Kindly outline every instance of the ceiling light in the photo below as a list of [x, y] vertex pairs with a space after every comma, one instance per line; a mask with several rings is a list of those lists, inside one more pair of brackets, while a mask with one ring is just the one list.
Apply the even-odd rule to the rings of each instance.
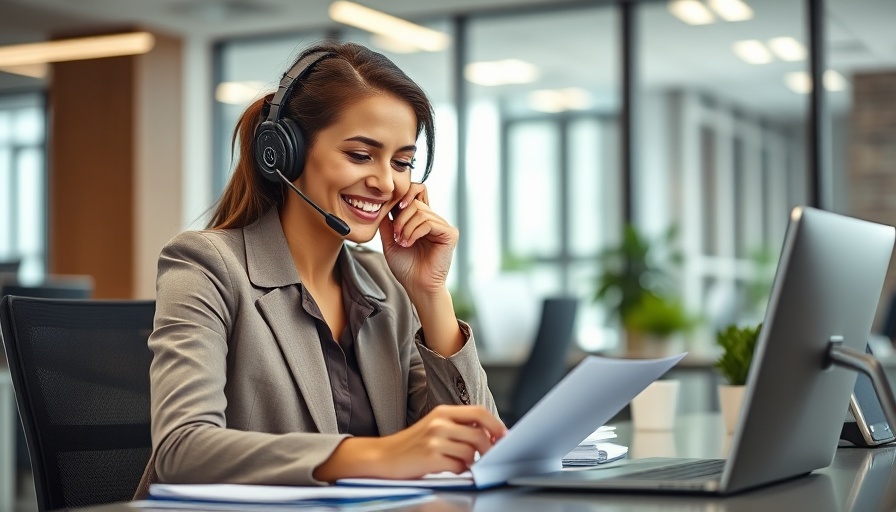
[[574, 88], [537, 90], [529, 93], [529, 104], [535, 110], [543, 112], [554, 113], [572, 110], [583, 110], [588, 108], [591, 104], [591, 98], [588, 92], [581, 88]]
[[794, 92], [800, 94], [806, 94], [812, 91], [812, 80], [808, 73], [801, 71], [797, 72], [790, 72], [785, 75], [785, 84]]
[[708, 0], [709, 5], [723, 20], [731, 22], [749, 20], [754, 16], [753, 10], [742, 0]]
[[508, 59], [504, 60], [487, 62], [474, 62], [466, 65], [464, 75], [467, 80], [480, 85], [489, 86], [529, 83], [535, 81], [538, 77], [538, 68], [530, 63], [515, 59]]
[[329, 5], [328, 15], [335, 21], [404, 42], [421, 50], [434, 52], [445, 50], [450, 44], [450, 37], [446, 34], [364, 6], [348, 1], [338, 0]]
[[[785, 84], [794, 92], [800, 94], [809, 94], [812, 90], [812, 80], [808, 72], [802, 71], [798, 72], [793, 72], [785, 74]], [[836, 92], [845, 90], [847, 86], [847, 81], [839, 72], [832, 70], [826, 70], [823, 75], [824, 88], [829, 91]]]
[[230, 82], [221, 82], [216, 87], [215, 94], [215, 98], [218, 102], [236, 105], [246, 105], [258, 97], [265, 84], [259, 81], [232, 81]]
[[37, 64], [11, 66], [0, 66], [0, 71], [18, 75], [41, 79], [45, 78], [48, 74], [48, 67], [46, 63], [39, 63]]
[[777, 37], [769, 40], [768, 45], [777, 57], [784, 61], [801, 61], [806, 59], [807, 52], [804, 46], [793, 37]]
[[733, 48], [734, 53], [740, 58], [746, 62], [752, 64], [765, 64], [772, 61], [772, 56], [768, 49], [758, 40], [742, 40], [734, 43]]
[[417, 52], [421, 50], [415, 45], [410, 44], [402, 40], [389, 36], [378, 34], [373, 34], [371, 38], [371, 43], [382, 50], [397, 54], [405, 54]]
[[697, 0], [671, 0], [668, 4], [668, 10], [675, 16], [685, 23], [692, 25], [702, 25], [714, 22], [714, 16], [703, 3]]
[[0, 67], [17, 66], [120, 56], [146, 53], [153, 48], [155, 41], [154, 37], [148, 32], [131, 33], [68, 39], [26, 44], [12, 45], [0, 47]]
[[832, 70], [826, 70], [823, 75], [823, 81], [825, 89], [833, 92], [842, 91], [847, 88], [847, 81], [839, 72]]

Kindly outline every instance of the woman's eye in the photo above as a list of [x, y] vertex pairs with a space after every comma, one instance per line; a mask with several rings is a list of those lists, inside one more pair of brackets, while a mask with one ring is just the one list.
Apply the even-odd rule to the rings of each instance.
[[400, 170], [404, 171], [407, 170], [413, 170], [415, 163], [415, 158], [410, 160], [394, 160], [393, 165]]
[[346, 152], [346, 155], [351, 159], [358, 162], [365, 162], [370, 160], [370, 156], [364, 153], [350, 152]]

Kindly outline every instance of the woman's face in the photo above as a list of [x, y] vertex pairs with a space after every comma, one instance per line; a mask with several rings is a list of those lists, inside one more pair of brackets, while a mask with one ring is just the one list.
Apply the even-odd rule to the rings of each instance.
[[416, 150], [416, 115], [408, 104], [390, 95], [378, 94], [363, 99], [345, 109], [336, 123], [319, 132], [315, 141], [309, 149], [303, 174], [296, 183], [300, 189], [322, 208], [345, 221], [351, 229], [348, 239], [359, 244], [372, 240], [382, 220], [410, 187], [413, 161]]

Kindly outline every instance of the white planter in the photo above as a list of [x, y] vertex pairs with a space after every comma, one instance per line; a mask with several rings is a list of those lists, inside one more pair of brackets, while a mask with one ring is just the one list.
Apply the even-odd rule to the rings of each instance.
[[745, 386], [719, 385], [718, 390], [719, 402], [727, 434], [732, 434], [737, 426], [741, 410], [745, 388]]

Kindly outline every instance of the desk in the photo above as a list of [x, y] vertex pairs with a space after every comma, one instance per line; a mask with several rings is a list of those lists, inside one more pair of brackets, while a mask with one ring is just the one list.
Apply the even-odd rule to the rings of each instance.
[[[565, 512], [650, 511], [725, 512], [767, 510], [809, 510], [817, 512], [870, 512], [896, 509], [896, 445], [876, 449], [840, 448], [831, 465], [808, 476], [723, 498], [700, 496], [682, 496], [581, 492], [558, 492], [527, 488], [506, 487], [475, 493], [464, 492], [438, 493], [436, 500], [407, 507], [396, 507], [394, 511], [435, 512], [487, 512], [509, 510], [516, 512], [538, 512], [560, 510]], [[629, 422], [619, 423], [617, 441], [630, 446], [632, 458], [667, 455], [686, 457], [723, 457], [728, 449], [721, 418], [713, 413], [680, 416], [674, 431], [666, 433], [632, 432]], [[125, 503], [78, 509], [82, 512], [122, 512], [138, 510]]]
[[16, 497], [16, 423], [18, 419], [15, 414], [15, 399], [9, 369], [0, 362], [0, 511], [13, 510]]

